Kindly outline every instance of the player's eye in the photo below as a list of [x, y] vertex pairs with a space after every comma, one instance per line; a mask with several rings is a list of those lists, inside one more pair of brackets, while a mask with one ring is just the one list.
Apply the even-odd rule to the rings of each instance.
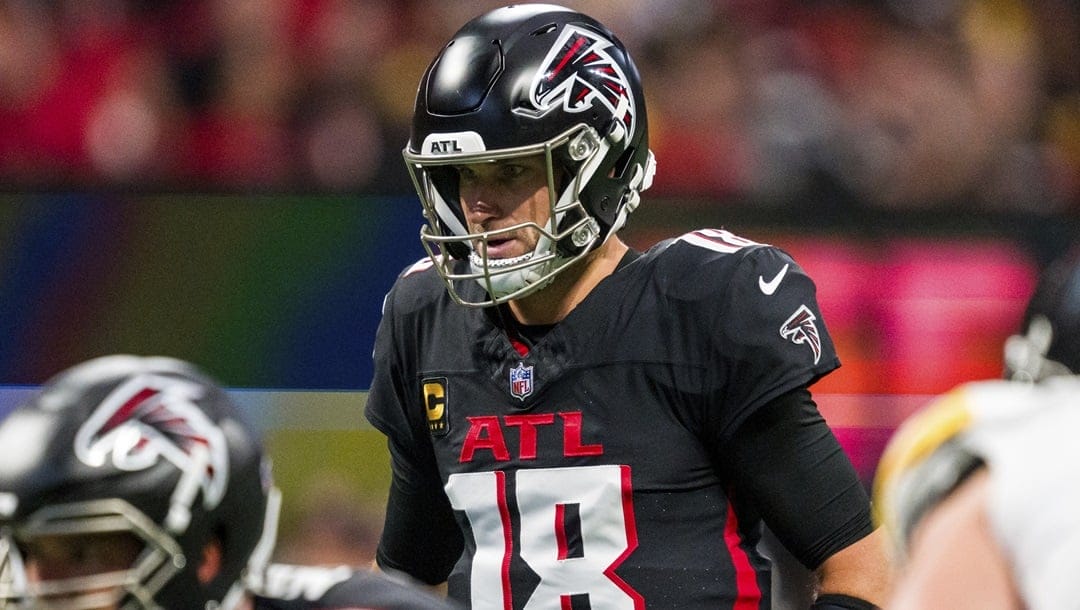
[[24, 542], [20, 547], [25, 550], [25, 559], [42, 578], [70, 577], [124, 569], [132, 565], [142, 546], [135, 537], [126, 532], [85, 535], [47, 536]]
[[464, 184], [470, 184], [475, 183], [478, 179], [478, 174], [475, 169], [467, 166], [458, 166], [454, 168], [458, 174], [459, 181]]
[[500, 166], [499, 174], [501, 179], [508, 180], [512, 180], [522, 176], [529, 170], [525, 165], [507, 163]]

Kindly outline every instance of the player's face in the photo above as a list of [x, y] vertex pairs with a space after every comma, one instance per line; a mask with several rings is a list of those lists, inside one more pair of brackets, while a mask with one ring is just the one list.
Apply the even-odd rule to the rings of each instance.
[[[543, 227], [550, 217], [550, 203], [545, 156], [539, 155], [457, 166], [461, 204], [471, 233], [501, 231], [522, 223], [532, 222]], [[532, 252], [540, 235], [535, 228], [526, 227], [491, 236], [487, 242], [487, 257], [495, 259], [513, 258]], [[480, 254], [483, 244], [474, 244]]]
[[[112, 610], [116, 608], [122, 593], [118, 585], [110, 585], [86, 581], [79, 591], [73, 591], [76, 581], [70, 580], [124, 572], [132, 567], [143, 545], [132, 535], [127, 533], [105, 533], [85, 535], [54, 535], [37, 537], [22, 544], [28, 580], [40, 588], [39, 608], [87, 608], [97, 610]], [[56, 591], [49, 585], [56, 583]]]

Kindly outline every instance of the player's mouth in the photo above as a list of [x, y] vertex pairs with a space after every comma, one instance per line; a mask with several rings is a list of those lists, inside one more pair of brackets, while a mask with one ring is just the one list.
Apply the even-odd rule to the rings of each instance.
[[490, 238], [480, 245], [482, 255], [485, 247], [483, 243], [486, 243], [486, 254], [488, 258], [493, 259], [511, 258], [520, 254], [516, 246], [517, 240], [513, 238], [501, 237], [503, 238]]
[[474, 241], [474, 249], [479, 256], [491, 259], [508, 259], [520, 256], [528, 250], [527, 243], [522, 239], [524, 235], [520, 229], [513, 227], [506, 228], [489, 228], [485, 231], [479, 232], [483, 237]]

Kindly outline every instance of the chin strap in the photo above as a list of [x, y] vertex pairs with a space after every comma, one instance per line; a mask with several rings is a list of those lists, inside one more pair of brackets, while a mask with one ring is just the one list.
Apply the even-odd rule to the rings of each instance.
[[649, 150], [647, 156], [645, 166], [638, 165], [634, 166], [634, 173], [628, 185], [628, 190], [624, 198], [623, 204], [609, 231], [608, 236], [615, 233], [624, 226], [630, 214], [640, 205], [641, 193], [651, 187], [656, 172], [656, 163], [654, 154]]
[[251, 553], [245, 572], [239, 580], [232, 586], [219, 604], [215, 602], [208, 602], [205, 610], [239, 610], [241, 602], [245, 600], [248, 591], [261, 589], [265, 584], [266, 576], [272, 553], [276, 542], [282, 495], [278, 487], [271, 487], [268, 493], [262, 536]]

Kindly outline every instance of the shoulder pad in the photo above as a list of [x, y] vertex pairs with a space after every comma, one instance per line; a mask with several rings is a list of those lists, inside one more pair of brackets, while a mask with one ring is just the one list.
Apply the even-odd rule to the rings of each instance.
[[400, 313], [417, 310], [445, 296], [447, 291], [445, 284], [440, 276], [436, 271], [430, 258], [424, 257], [404, 269], [399, 275], [397, 280], [384, 300], [383, 313], [386, 314], [388, 302]]
[[646, 252], [644, 258], [653, 266], [665, 292], [679, 298], [693, 300], [714, 297], [717, 290], [727, 290], [733, 286], [732, 282], [737, 272], [752, 276], [752, 267], [742, 264], [749, 258], [763, 251], [781, 253], [778, 249], [770, 245], [750, 240], [721, 229], [700, 229], [663, 242]]
[[430, 257], [423, 257], [405, 268], [399, 275], [399, 278], [401, 278], [417, 274], [433, 268], [434, 264]]

